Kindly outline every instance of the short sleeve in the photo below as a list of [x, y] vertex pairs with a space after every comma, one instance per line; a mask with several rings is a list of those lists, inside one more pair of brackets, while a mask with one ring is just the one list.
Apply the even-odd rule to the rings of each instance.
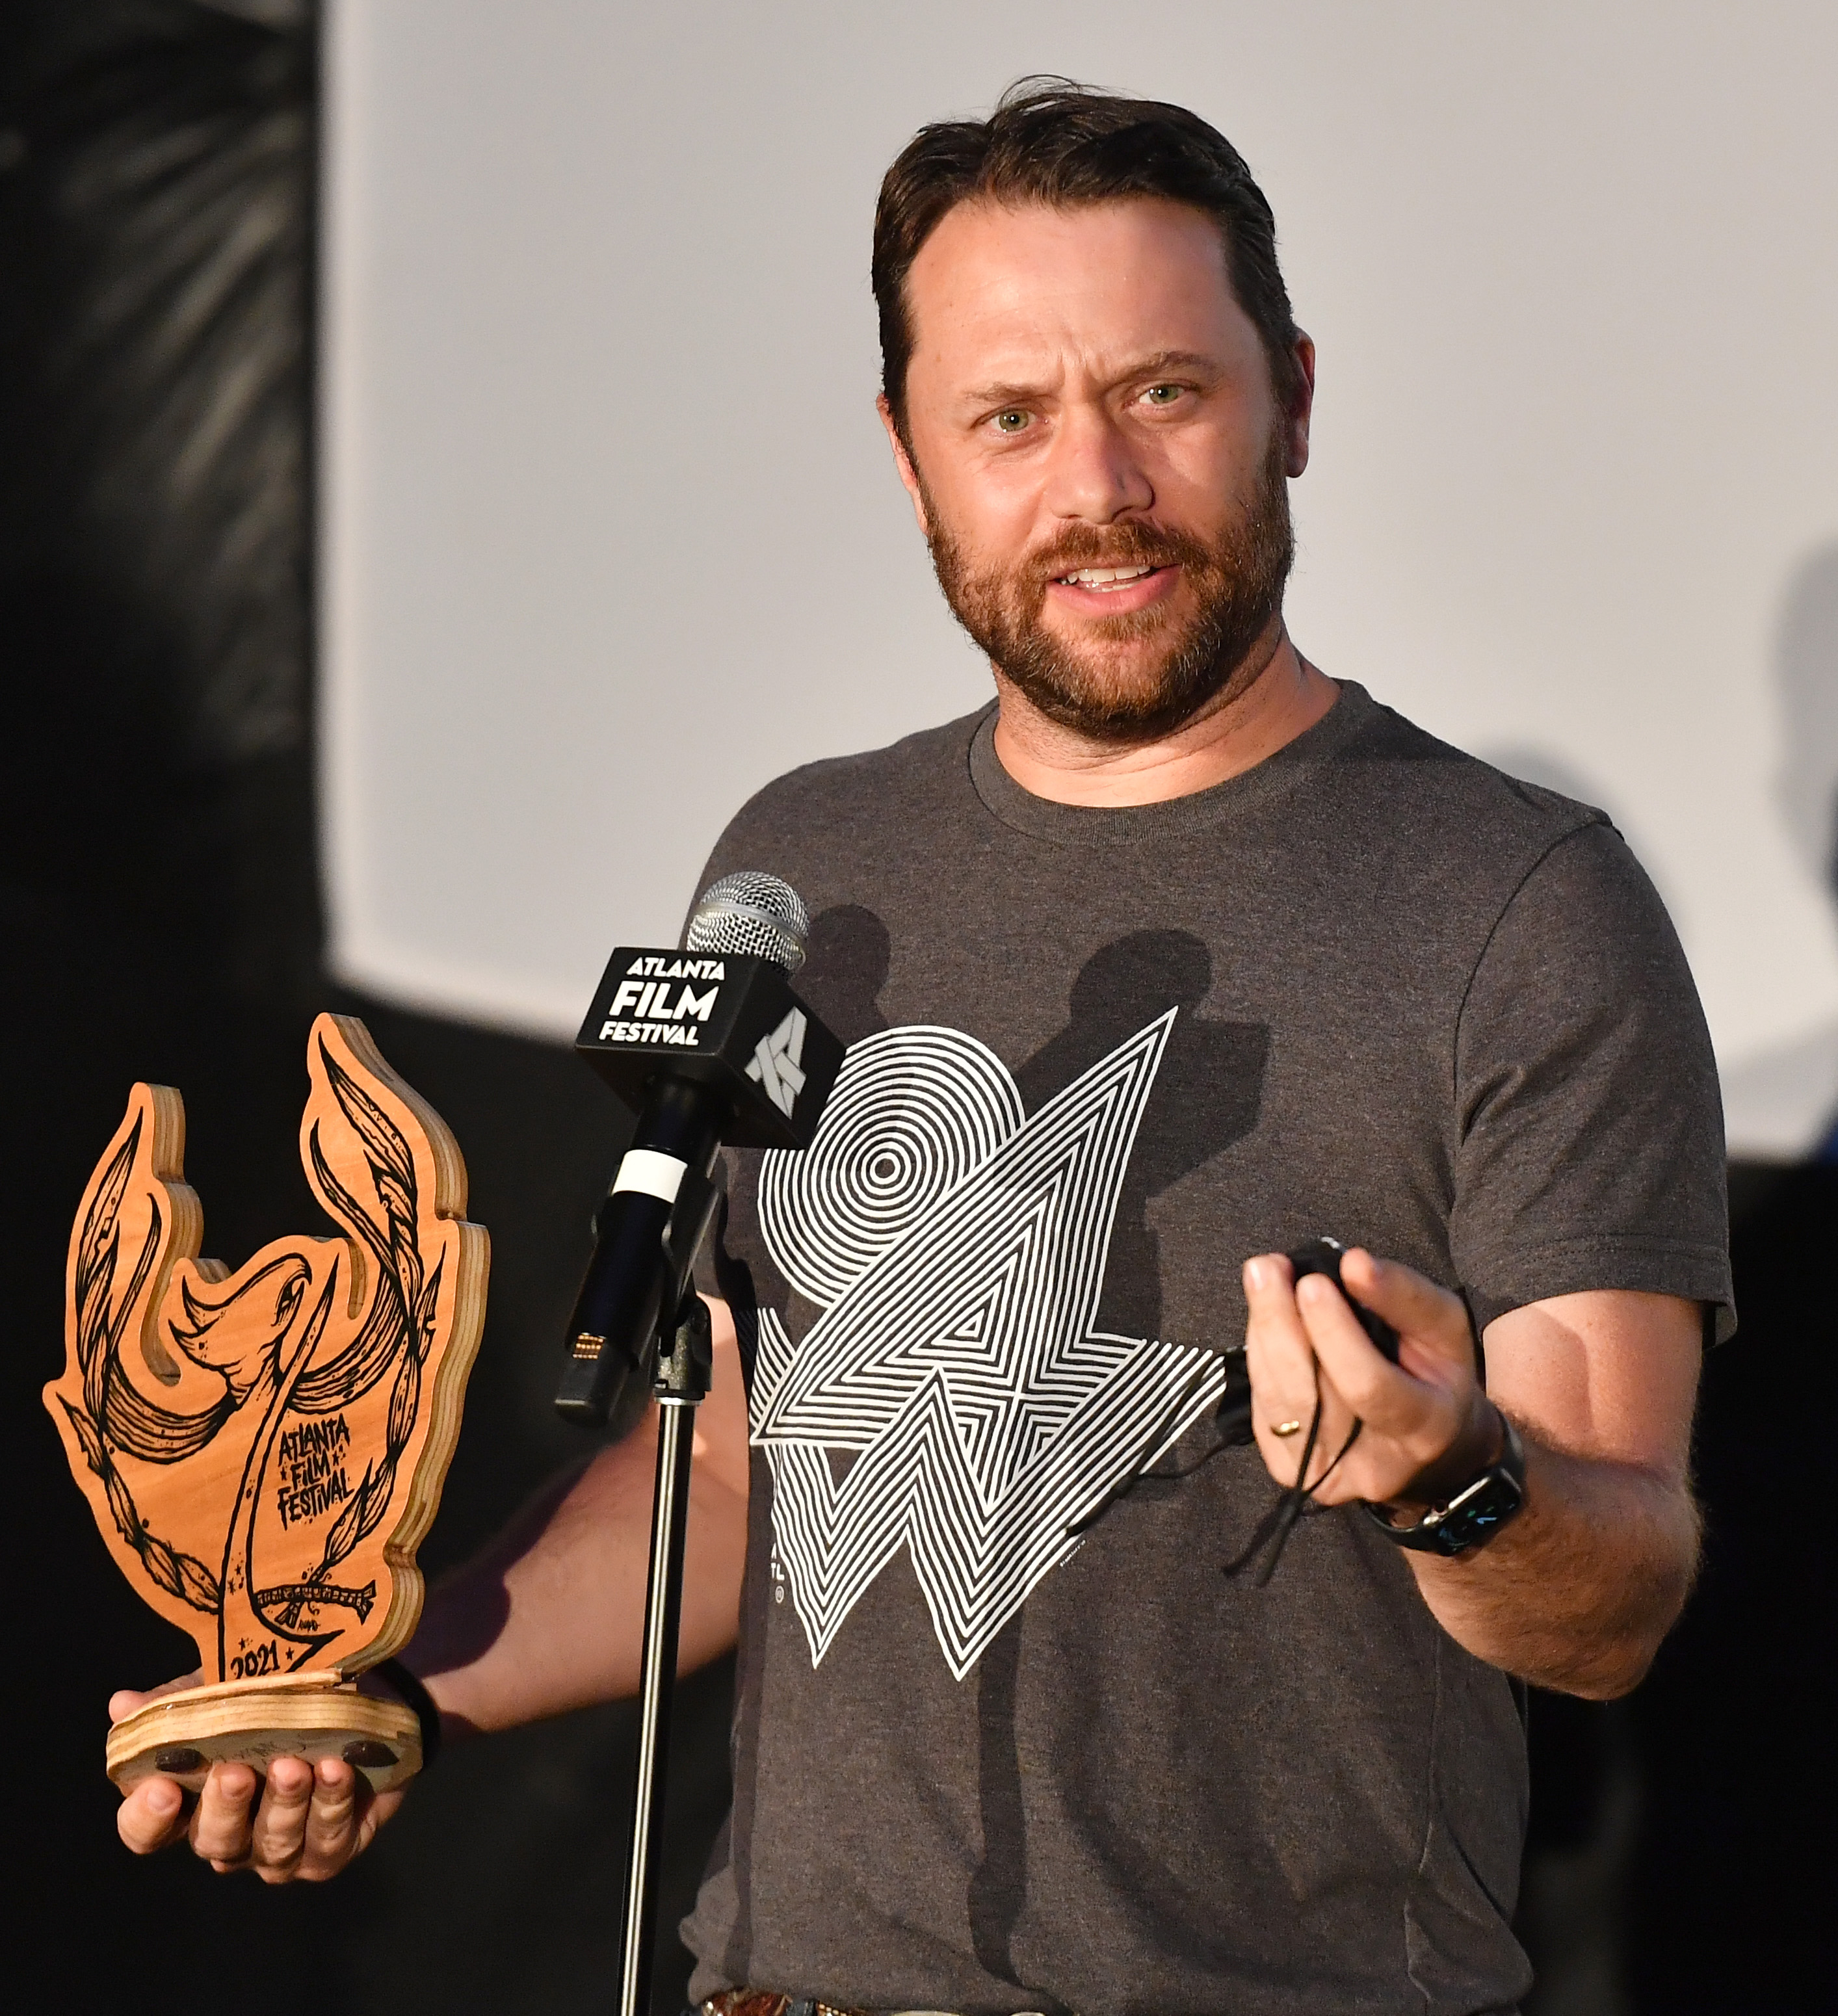
[[1714, 1305], [1719, 1340], [1733, 1330], [1721, 1112], [1714, 1057], [1685, 955], [1657, 894], [1616, 831], [1599, 821], [1577, 829], [1552, 846], [1525, 878], [1497, 921], [1471, 977], [1458, 1025], [1455, 1062], [1458, 1127], [1451, 1254], [1483, 1326], [1508, 1309], [1556, 1294], [1612, 1287], [1668, 1294]]

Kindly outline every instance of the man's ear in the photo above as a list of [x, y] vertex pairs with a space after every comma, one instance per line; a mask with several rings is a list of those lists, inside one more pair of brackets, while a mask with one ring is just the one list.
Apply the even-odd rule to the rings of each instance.
[[1286, 473], [1292, 479], [1305, 472], [1309, 460], [1310, 422], [1315, 385], [1316, 352], [1312, 340], [1306, 333], [1298, 330], [1294, 347], [1299, 383], [1285, 419], [1287, 444]]
[[930, 531], [922, 487], [888, 398], [884, 393], [876, 398], [877, 412], [887, 433], [899, 479], [908, 492], [920, 531], [929, 540]]

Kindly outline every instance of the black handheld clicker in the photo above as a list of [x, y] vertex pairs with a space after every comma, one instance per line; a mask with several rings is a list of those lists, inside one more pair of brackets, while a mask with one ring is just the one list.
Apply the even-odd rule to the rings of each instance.
[[1341, 1242], [1327, 1236], [1318, 1236], [1304, 1242], [1288, 1254], [1297, 1283], [1306, 1274], [1324, 1274], [1339, 1288], [1373, 1345], [1391, 1363], [1397, 1363], [1400, 1341], [1398, 1333], [1388, 1322], [1360, 1302], [1345, 1286], [1341, 1276], [1341, 1258], [1349, 1249]]

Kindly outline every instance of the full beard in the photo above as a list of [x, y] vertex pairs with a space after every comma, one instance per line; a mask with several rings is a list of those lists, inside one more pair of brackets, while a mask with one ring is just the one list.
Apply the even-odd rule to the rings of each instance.
[[[975, 571], [926, 497], [932, 553], [940, 586], [957, 619], [1008, 681], [1047, 718], [1090, 740], [1124, 745], [1154, 740], [1191, 718], [1243, 671], [1255, 678], [1248, 656], [1279, 614], [1294, 553], [1282, 432], [1275, 429], [1250, 503], [1210, 544], [1188, 533], [1137, 520], [1105, 526], [1075, 524], [1013, 570]], [[1162, 606], [1089, 622], [1076, 644], [1051, 634], [1041, 620], [1051, 583], [1083, 567], [1179, 565], [1194, 595], [1195, 606], [1183, 618]], [[1125, 659], [1117, 647], [1155, 640], [1161, 649]]]

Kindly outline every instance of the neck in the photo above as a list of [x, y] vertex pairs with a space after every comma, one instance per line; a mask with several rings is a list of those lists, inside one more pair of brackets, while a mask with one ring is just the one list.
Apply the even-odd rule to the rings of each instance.
[[996, 752], [1005, 771], [1024, 790], [1050, 801], [1091, 807], [1125, 807], [1160, 802], [1197, 793], [1253, 768], [1324, 717], [1339, 697], [1338, 686], [1297, 653], [1279, 617], [1217, 695], [1174, 730], [1146, 742], [1123, 745], [1090, 737], [1051, 719], [1032, 704], [998, 669], [995, 675], [1000, 710], [994, 734]]

